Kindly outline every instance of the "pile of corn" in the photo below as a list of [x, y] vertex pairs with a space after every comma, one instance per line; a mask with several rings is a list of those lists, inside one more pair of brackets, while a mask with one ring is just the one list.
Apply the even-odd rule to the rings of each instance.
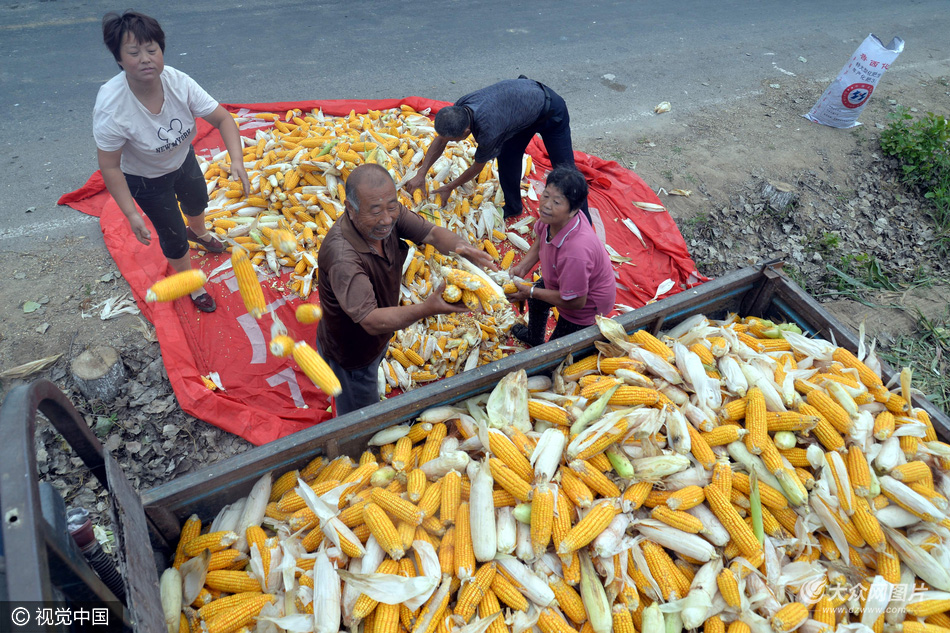
[[[254, 265], [266, 264], [278, 275], [281, 267], [293, 268], [289, 289], [306, 299], [313, 287], [317, 251], [328, 229], [344, 210], [344, 180], [355, 167], [364, 163], [376, 163], [388, 169], [399, 188], [414, 175], [435, 132], [430, 118], [405, 105], [400, 108], [339, 117], [325, 116], [319, 109], [312, 112], [289, 111], [284, 115], [264, 113], [234, 117], [242, 128], [273, 123], [272, 127], [258, 127], [253, 137], [244, 136], [244, 165], [251, 182], [251, 194], [245, 198], [239, 182], [229, 179], [230, 168], [226, 151], [201, 162], [211, 199], [205, 216], [210, 230], [251, 250]], [[411, 199], [400, 189], [400, 201], [436, 224], [447, 227], [477, 246], [495, 248], [507, 239], [502, 221], [495, 207], [503, 201], [492, 166], [488, 164], [474, 183], [456, 189], [443, 208], [440, 200]], [[432, 168], [428, 186], [431, 191], [459, 175], [472, 164], [475, 145], [469, 140], [451, 144]], [[272, 233], [278, 229], [289, 230], [296, 244], [290, 249], [279, 249]], [[521, 234], [512, 231], [516, 243], [525, 248]], [[526, 174], [531, 172], [530, 157], [526, 157]]]
[[[254, 267], [266, 266], [276, 275], [291, 268], [287, 289], [306, 300], [317, 285], [317, 252], [328, 229], [344, 210], [344, 182], [349, 173], [362, 163], [378, 163], [388, 170], [399, 187], [414, 176], [435, 133], [427, 111], [419, 113], [407, 107], [338, 117], [326, 116], [320, 111], [234, 115], [242, 129], [258, 126], [253, 137], [244, 136], [244, 164], [251, 182], [251, 196], [244, 196], [240, 183], [229, 179], [228, 153], [224, 152], [201, 162], [211, 199], [205, 216], [210, 230], [247, 250]], [[393, 338], [393, 348], [380, 374], [380, 388], [387, 392], [397, 387], [405, 391], [423, 383], [505, 356], [505, 334], [515, 319], [509, 308], [499, 308], [499, 314], [477, 312], [468, 319], [430, 318], [421, 327]], [[441, 199], [425, 200], [417, 190], [414, 201], [399, 188], [400, 201], [436, 224], [448, 228], [493, 256], [504, 270], [512, 266], [516, 251], [527, 251], [530, 245], [523, 236], [530, 230], [530, 217], [519, 221], [507, 230], [497, 208], [504, 200], [491, 162], [474, 181], [456, 189], [443, 207]], [[432, 290], [431, 268], [449, 263], [429, 245], [418, 250], [414, 245], [403, 267], [402, 304], [422, 302]], [[476, 145], [469, 139], [450, 145], [432, 167], [427, 186], [430, 192], [458, 176], [472, 164]], [[424, 363], [402, 363], [409, 349], [422, 357]], [[523, 174], [534, 171], [530, 156], [524, 157]], [[522, 195], [537, 200], [533, 190], [525, 181]], [[422, 348], [421, 339], [431, 335], [437, 343]], [[440, 362], [430, 362], [431, 350], [438, 348]]]
[[[428, 292], [444, 280], [447, 285], [441, 296], [450, 303], [464, 302], [473, 312], [429, 317], [395, 333], [379, 371], [380, 391], [388, 393], [396, 387], [406, 392], [419, 384], [448, 377], [505, 357], [509, 353], [523, 348], [507, 346], [507, 333], [516, 320], [516, 315], [504, 296], [504, 290], [488, 276], [473, 273], [474, 267], [460, 258], [455, 261], [432, 252], [429, 245], [420, 256], [414, 256], [412, 247], [404, 276], [404, 290], [408, 288], [410, 293]], [[459, 269], [455, 265], [468, 266], [469, 271]], [[418, 297], [413, 296], [403, 302], [417, 301]], [[513, 257], [506, 257], [509, 267]]]
[[196, 516], [184, 524], [166, 599], [169, 630], [228, 632], [243, 627], [328, 633], [361, 625], [366, 633], [522, 632], [535, 627], [543, 633], [656, 633], [700, 628], [711, 633], [856, 631], [948, 633], [950, 603], [950, 446], [938, 441], [926, 412], [909, 407], [909, 375], [891, 390], [881, 382], [873, 350], [861, 361], [848, 351], [758, 319], [711, 321], [697, 316], [657, 338], [642, 330], [628, 337], [614, 320], [598, 321], [609, 343], [598, 343], [599, 354], [574, 362], [567, 358], [551, 378], [509, 374], [488, 394], [423, 412], [415, 423], [377, 432], [359, 460], [315, 458], [306, 468], [262, 479], [248, 498], [222, 511], [204, 535]]

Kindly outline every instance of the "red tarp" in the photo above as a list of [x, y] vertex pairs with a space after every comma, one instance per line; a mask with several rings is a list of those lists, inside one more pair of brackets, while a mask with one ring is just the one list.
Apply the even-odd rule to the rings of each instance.
[[[291, 359], [278, 359], [268, 353], [270, 318], [255, 321], [247, 313], [230, 269], [212, 276], [207, 287], [219, 306], [213, 314], [199, 313], [187, 298], [168, 304], [146, 304], [145, 292], [157, 280], [171, 272], [155, 238], [147, 248], [134, 238], [124, 217], [104, 187], [101, 175], [97, 170], [82, 188], [62, 196], [58, 202], [99, 218], [106, 245], [128, 283], [141, 311], [155, 326], [171, 385], [184, 411], [259, 445], [328, 419], [328, 398], [311, 383]], [[620, 255], [633, 258], [631, 262], [614, 266], [618, 274], [617, 302], [638, 308], [654, 298], [658, 285], [670, 278], [676, 285], [671, 293], [707, 280], [697, 273], [678, 229], [669, 214], [644, 211], [632, 205], [633, 201], [661, 204], [655, 194], [637, 175], [615, 163], [575, 151], [576, 163], [590, 184], [589, 202], [597, 231]], [[449, 103], [414, 97], [404, 99], [319, 101], [249, 104], [221, 104], [230, 111], [283, 113], [296, 108], [307, 111], [318, 107], [326, 114], [337, 116], [409, 105], [418, 111], [428, 108], [435, 112]], [[292, 312], [300, 300], [285, 290], [275, 275], [262, 279], [266, 301], [296, 340], [315, 341], [315, 327], [297, 324]], [[199, 119], [194, 143], [197, 153], [208, 156], [224, 149], [215, 128]], [[531, 178], [539, 190], [551, 165], [537, 136], [527, 148], [538, 171]], [[195, 256], [196, 263], [208, 274], [227, 261], [226, 254]], [[225, 391], [209, 391], [200, 377], [218, 371]], [[621, 221], [629, 217], [641, 231], [645, 246]], [[529, 212], [537, 216], [536, 204], [525, 200]], [[241, 133], [253, 135], [253, 127]]]

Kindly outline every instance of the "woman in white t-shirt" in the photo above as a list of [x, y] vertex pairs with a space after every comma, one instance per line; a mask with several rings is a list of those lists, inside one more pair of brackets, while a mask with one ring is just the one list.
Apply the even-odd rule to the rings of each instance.
[[[247, 196], [251, 188], [243, 163], [242, 146], [238, 129], [229, 113], [186, 74], [164, 64], [165, 36], [155, 18], [131, 11], [122, 14], [110, 13], [103, 18], [103, 39], [122, 71], [99, 89], [94, 112], [93, 130], [98, 150], [98, 161], [106, 187], [128, 220], [135, 238], [147, 246], [152, 236], [136, 207], [136, 202], [154, 226], [164, 255], [176, 273], [191, 269], [188, 240], [197, 242], [210, 252], [222, 252], [226, 247], [205, 227], [205, 211], [208, 201], [207, 188], [191, 145], [196, 131], [196, 117], [203, 118], [218, 129], [231, 159], [231, 176], [239, 179]], [[191, 295], [198, 310], [211, 313], [215, 308], [214, 299], [202, 288]], [[178, 205], [187, 217], [187, 227], [182, 219]]]

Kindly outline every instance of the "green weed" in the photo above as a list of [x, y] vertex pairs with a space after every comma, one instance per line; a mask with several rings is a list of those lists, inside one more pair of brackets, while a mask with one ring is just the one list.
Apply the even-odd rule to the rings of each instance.
[[929, 200], [933, 206], [930, 212], [942, 236], [942, 242], [945, 247], [950, 247], [950, 124], [944, 116], [928, 112], [925, 116], [915, 119], [905, 107], [898, 107], [890, 116], [891, 121], [880, 137], [881, 148], [885, 154], [896, 157], [900, 162], [903, 182]]
[[913, 335], [899, 337], [889, 348], [880, 350], [879, 356], [897, 370], [908, 366], [913, 372], [913, 383], [933, 404], [946, 412], [950, 409], [950, 368], [946, 359], [950, 353], [950, 307], [946, 316], [941, 319], [929, 319], [917, 310], [917, 331]]

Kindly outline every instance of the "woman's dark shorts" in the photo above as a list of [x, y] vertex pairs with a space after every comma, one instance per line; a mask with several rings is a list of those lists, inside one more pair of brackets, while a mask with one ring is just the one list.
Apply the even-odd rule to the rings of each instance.
[[183, 164], [177, 170], [156, 178], [148, 178], [125, 174], [131, 194], [139, 206], [155, 227], [163, 254], [170, 259], [177, 259], [185, 256], [189, 248], [182, 212], [189, 216], [199, 216], [206, 208], [209, 200], [206, 182], [201, 172], [192, 146]]

